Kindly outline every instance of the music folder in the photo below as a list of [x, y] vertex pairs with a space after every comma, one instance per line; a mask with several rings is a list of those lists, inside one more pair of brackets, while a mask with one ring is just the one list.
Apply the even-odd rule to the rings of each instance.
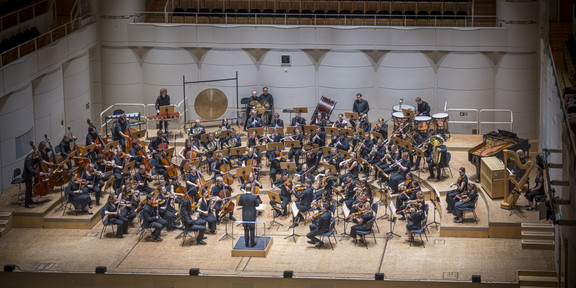
[[296, 113], [308, 113], [308, 108], [306, 107], [293, 107], [293, 111]]
[[297, 216], [299, 211], [297, 207], [296, 202], [293, 201], [291, 204], [291, 206], [290, 206], [292, 211], [293, 217], [296, 217]]
[[352, 120], [358, 120], [359, 118], [359, 117], [358, 113], [352, 112], [345, 112], [345, 117]]
[[344, 213], [345, 218], [348, 218], [350, 214], [350, 210], [347, 206], [345, 202], [343, 202], [342, 207], [342, 209]]
[[316, 125], [305, 125], [304, 128], [304, 133], [306, 133], [311, 134], [315, 132], [317, 127], [319, 126]]
[[175, 105], [166, 105], [164, 106], [160, 106], [159, 109], [159, 114], [161, 115], [165, 115], [174, 114], [175, 109]]

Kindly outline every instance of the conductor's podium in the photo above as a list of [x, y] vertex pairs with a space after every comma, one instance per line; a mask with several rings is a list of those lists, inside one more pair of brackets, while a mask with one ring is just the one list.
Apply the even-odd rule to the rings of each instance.
[[232, 257], [266, 257], [272, 245], [273, 239], [267, 236], [256, 237], [256, 246], [252, 247], [246, 247], [245, 244], [244, 236], [240, 236], [233, 248], [232, 253]]

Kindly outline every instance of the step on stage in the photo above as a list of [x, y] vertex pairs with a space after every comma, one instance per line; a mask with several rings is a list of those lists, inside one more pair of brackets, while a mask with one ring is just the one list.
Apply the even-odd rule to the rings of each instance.
[[232, 257], [266, 257], [272, 245], [273, 239], [270, 237], [262, 236], [264, 237], [255, 237], [256, 242], [256, 246], [252, 247], [246, 247], [245, 244], [244, 236], [240, 236], [238, 240], [233, 248], [232, 253]]

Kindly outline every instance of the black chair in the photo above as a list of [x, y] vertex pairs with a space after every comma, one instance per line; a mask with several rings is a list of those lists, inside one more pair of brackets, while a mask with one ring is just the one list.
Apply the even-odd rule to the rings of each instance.
[[176, 7], [177, 8], [174, 8], [172, 16], [186, 16], [184, 15], [185, 11], [184, 8], [180, 8]]
[[103, 226], [101, 231], [100, 238], [101, 239], [105, 232], [107, 228], [107, 227], [111, 227], [113, 234], [114, 232], [114, 224], [110, 223], [107, 218], [105, 212], [106, 211], [103, 207], [101, 210], [100, 208], [100, 213], [101, 219]]
[[450, 173], [452, 179], [453, 177], [452, 171], [450, 165], [451, 158], [451, 154], [450, 152], [446, 152], [446, 161], [444, 163], [441, 168], [442, 169], [442, 173], [447, 175], [446, 171], [446, 167]]
[[[186, 237], [188, 236], [194, 239], [197, 239], [197, 229], [194, 229], [186, 224], [186, 221], [181, 221], [181, 222], [183, 226], [182, 231], [175, 239], [182, 237], [182, 241], [181, 246], [184, 246], [185, 240], [186, 242]], [[192, 233], [193, 233], [193, 235], [189, 234]]]
[[537, 211], [538, 209], [539, 204], [545, 202], [546, 198], [546, 194], [540, 194], [542, 195], [537, 195], [534, 197], [535, 205], [536, 206], [534, 206]]
[[21, 175], [21, 169], [19, 168], [15, 168], [13, 172], [13, 176], [12, 178], [11, 185], [18, 185], [18, 189], [19, 189], [18, 193], [15, 194], [17, 198], [16, 201], [19, 202], [24, 200], [22, 191], [21, 190], [21, 185], [24, 181], [22, 177], [18, 177]]
[[[426, 217], [422, 220], [421, 224], [421, 228], [419, 229], [409, 231], [413, 234], [417, 234], [421, 236], [420, 237], [423, 247], [425, 248], [424, 242], [423, 241], [422, 234], [424, 234], [426, 238], [426, 241], [428, 241], [427, 234], [426, 236], [426, 231], [427, 217]], [[411, 246], [411, 245], [413, 241], [410, 241], [410, 248]]]
[[464, 222], [466, 212], [472, 212], [473, 214], [473, 218], [476, 224], [477, 222], [478, 224], [477, 215], [475, 211], [477, 206], [479, 196], [477, 193], [475, 199], [471, 200], [473, 201], [473, 207], [466, 208], [462, 208], [462, 222]]
[[[62, 214], [64, 216], [67, 210], [74, 210], [76, 215], [78, 215], [78, 211], [71, 202], [70, 199], [70, 195], [68, 194], [64, 194], [64, 203], [61, 204]], [[68, 187], [67, 187], [62, 190], [68, 189]]]
[[[330, 230], [327, 232], [320, 235], [320, 241], [323, 242], [324, 237], [327, 237], [328, 240], [331, 248], [333, 251], [333, 245], [331, 242], [331, 241], [330, 237], [334, 237], [335, 241], [335, 244], [337, 241], [335, 235], [335, 218], [331, 218], [330, 226]], [[321, 246], [316, 247], [319, 249], [320, 247]]]
[[373, 230], [373, 226], [376, 219], [376, 217], [371, 218], [366, 224], [366, 228], [363, 230], [358, 230], [356, 233], [361, 236], [366, 247], [368, 249], [367, 241], [366, 240], [365, 236], [372, 233], [375, 243], [377, 243], [376, 240], [375, 235]]
[[[371, 207], [372, 210], [374, 214], [374, 218], [378, 219], [377, 218], [377, 217], [379, 206], [377, 203], [373, 203]], [[376, 227], [379, 233], [380, 233], [380, 232], [377, 222], [375, 222]]]
[[147, 225], [143, 218], [143, 211], [138, 212], [138, 216], [140, 228], [136, 233], [136, 235], [140, 234], [139, 236], [138, 243], [144, 236], [144, 232], [149, 232], [151, 236], [153, 233], [153, 232], [152, 228]]
[[149, 162], [150, 166], [152, 167], [151, 172], [152, 180], [159, 181], [163, 180], [163, 175], [161, 175], [157, 173], [155, 168], [154, 167], [156, 166], [156, 162], [155, 159], [150, 159]]

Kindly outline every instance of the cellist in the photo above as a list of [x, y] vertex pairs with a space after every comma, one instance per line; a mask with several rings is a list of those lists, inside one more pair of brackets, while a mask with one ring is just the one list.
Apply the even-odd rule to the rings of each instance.
[[168, 183], [170, 179], [169, 176], [169, 172], [168, 174], [167, 168], [169, 168], [169, 165], [165, 165], [162, 160], [166, 158], [166, 155], [164, 149], [160, 148], [158, 148], [157, 153], [153, 153], [153, 157], [155, 164], [154, 168], [157, 174], [163, 176], [165, 182]]
[[[216, 179], [216, 183], [211, 190], [211, 197], [217, 198], [218, 200], [214, 207], [217, 212], [216, 214], [219, 214], [221, 209], [223, 209], [224, 203], [231, 200], [229, 199], [222, 199], [230, 197], [231, 193], [231, 187], [228, 185], [224, 183], [224, 179], [222, 177], [218, 176]], [[233, 215], [233, 209], [229, 214], [229, 219], [233, 221], [236, 221], [236, 219]], [[221, 197], [224, 196], [226, 197]]]
[[188, 138], [188, 139], [185, 140], [185, 144], [178, 155], [182, 160], [180, 168], [183, 175], [186, 171], [188, 171], [187, 165], [189, 165], [189, 162], [193, 161], [198, 158], [202, 158], [199, 156], [200, 150], [194, 145], [192, 140]]
[[168, 140], [166, 136], [162, 131], [163, 130], [158, 130], [157, 135], [157, 137], [155, 137], [151, 140], [149, 145], [148, 148], [150, 152], [155, 153], [157, 152], [159, 148], [167, 149], [169, 144]]
[[27, 155], [25, 159], [23, 172], [22, 177], [26, 186], [25, 197], [25, 208], [34, 208], [34, 204], [38, 204], [37, 201], [32, 200], [33, 178], [34, 175], [46, 176], [50, 175], [48, 173], [37, 171], [34, 166], [40, 165], [40, 161], [39, 156], [34, 150]]
[[194, 202], [198, 202], [199, 198], [197, 195], [200, 188], [200, 185], [204, 184], [202, 179], [203, 179], [202, 175], [198, 172], [197, 167], [194, 165], [189, 165], [188, 171], [189, 172], [185, 174], [184, 179], [184, 180], [186, 184], [186, 191], [190, 197], [191, 196], [194, 200]]

